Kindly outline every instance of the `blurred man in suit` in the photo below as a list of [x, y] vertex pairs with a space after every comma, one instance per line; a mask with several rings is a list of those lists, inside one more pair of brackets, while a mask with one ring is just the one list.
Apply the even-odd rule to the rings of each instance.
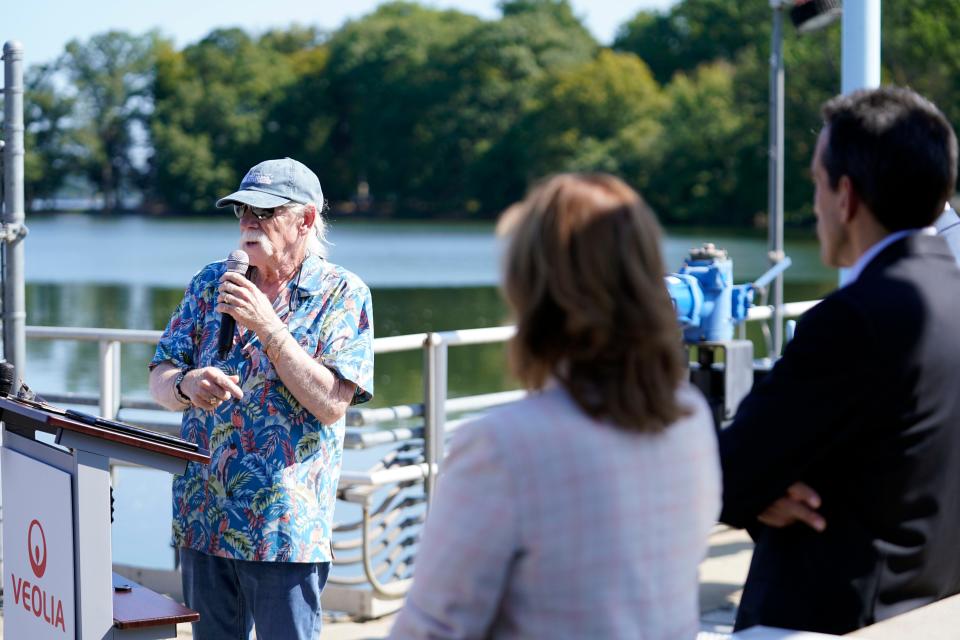
[[955, 545], [960, 516], [960, 272], [945, 240], [930, 227], [943, 211], [957, 179], [957, 141], [952, 128], [935, 105], [908, 89], [880, 88], [831, 99], [823, 108], [824, 123], [810, 168], [815, 186], [814, 208], [822, 259], [828, 266], [849, 268], [844, 285], [807, 313], [773, 372], [744, 400], [733, 424], [720, 435], [724, 483], [723, 522], [751, 529], [756, 546], [737, 620], [738, 629], [758, 624], [842, 634], [960, 591], [960, 556]]

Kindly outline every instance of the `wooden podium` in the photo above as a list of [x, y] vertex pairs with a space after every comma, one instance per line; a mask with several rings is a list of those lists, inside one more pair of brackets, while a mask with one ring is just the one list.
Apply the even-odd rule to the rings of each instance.
[[[199, 614], [112, 573], [111, 547], [109, 461], [113, 458], [181, 475], [189, 462], [209, 463], [209, 453], [184, 440], [121, 423], [69, 412], [46, 404], [0, 396], [0, 418], [3, 422], [2, 466], [4, 576], [4, 632], [7, 637], [34, 640], [72, 638], [80, 640], [145, 640], [176, 637], [176, 623], [197, 621]], [[37, 433], [53, 434], [54, 445], [37, 439]]]

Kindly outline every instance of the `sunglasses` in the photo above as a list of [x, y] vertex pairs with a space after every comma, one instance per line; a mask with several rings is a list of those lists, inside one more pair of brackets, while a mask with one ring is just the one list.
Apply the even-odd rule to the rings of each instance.
[[277, 207], [267, 208], [262, 208], [244, 204], [240, 205], [234, 204], [233, 207], [234, 213], [237, 219], [241, 219], [246, 211], [248, 211], [259, 220], [267, 220], [273, 217], [282, 209], [282, 205]]

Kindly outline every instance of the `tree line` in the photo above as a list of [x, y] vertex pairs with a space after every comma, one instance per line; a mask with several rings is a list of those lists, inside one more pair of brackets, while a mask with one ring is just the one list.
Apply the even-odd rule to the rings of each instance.
[[[392, 2], [330, 33], [301, 25], [254, 35], [239, 29], [219, 29], [180, 49], [156, 31], [138, 35], [113, 31], [69, 43], [55, 63], [28, 68], [26, 99], [26, 186], [28, 203], [45, 203], [68, 188], [99, 195], [105, 211], [122, 210], [134, 195], [141, 211], [198, 215], [210, 211], [216, 198], [233, 190], [246, 170], [263, 158], [292, 156], [314, 169], [335, 209], [396, 217], [492, 217], [524, 193], [530, 182], [555, 171], [596, 170], [616, 173], [638, 188], [665, 224], [743, 227], [763, 224], [767, 199], [768, 90], [771, 18], [768, 0], [683, 0], [664, 12], [641, 11], [621, 26], [611, 46], [598, 44], [566, 0], [502, 0], [499, 19], [485, 20], [458, 11], [434, 9], [408, 2]], [[948, 29], [960, 19], [960, 0], [884, 0], [882, 24], [883, 80], [912, 86], [935, 101], [954, 123], [960, 115], [960, 42]], [[840, 28], [835, 26], [805, 36], [785, 28], [786, 104], [786, 222], [801, 224], [811, 217], [808, 166], [821, 103], [840, 89]]]

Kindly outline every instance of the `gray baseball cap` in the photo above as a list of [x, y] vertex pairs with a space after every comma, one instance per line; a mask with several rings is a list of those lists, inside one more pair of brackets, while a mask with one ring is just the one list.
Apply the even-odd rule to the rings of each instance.
[[268, 160], [258, 164], [249, 170], [242, 180], [239, 190], [218, 200], [215, 205], [219, 208], [235, 204], [245, 204], [262, 208], [273, 208], [292, 202], [303, 204], [312, 201], [318, 208], [323, 206], [323, 195], [318, 177], [302, 163], [288, 157], [281, 159]]

